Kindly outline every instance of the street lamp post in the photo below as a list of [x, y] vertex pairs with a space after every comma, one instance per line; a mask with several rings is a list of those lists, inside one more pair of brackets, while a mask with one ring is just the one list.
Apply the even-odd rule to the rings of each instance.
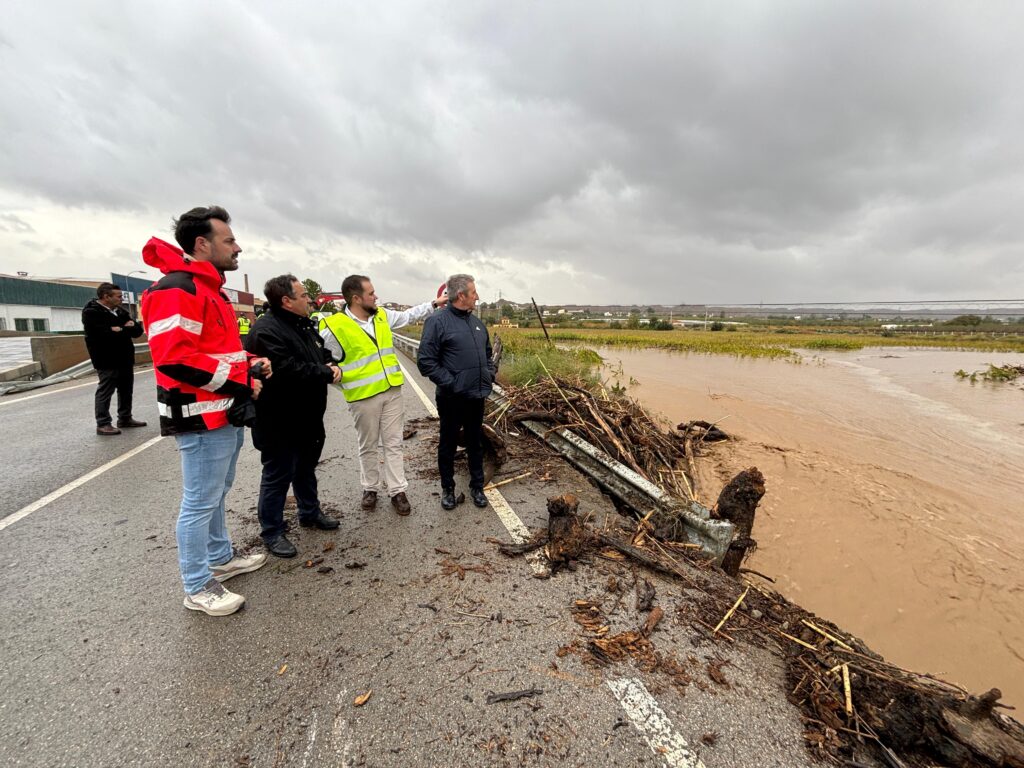
[[[133, 274], [145, 274], [145, 270], [134, 270], [126, 274], [126, 289], [134, 295], [135, 291], [131, 291], [130, 284], [130, 279]], [[137, 302], [133, 302], [129, 304], [130, 310], [130, 314], [133, 321], [137, 319]]]

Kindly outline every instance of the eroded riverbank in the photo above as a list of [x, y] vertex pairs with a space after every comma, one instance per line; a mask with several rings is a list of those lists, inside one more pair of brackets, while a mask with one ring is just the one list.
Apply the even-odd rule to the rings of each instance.
[[1024, 471], [1024, 392], [1015, 386], [970, 385], [954, 378], [953, 371], [1017, 361], [1019, 355], [921, 350], [873, 350], [808, 357], [804, 364], [603, 348], [602, 354], [611, 364], [621, 363], [624, 382], [633, 377], [630, 394], [674, 423], [695, 418], [717, 421], [739, 440], [711, 448], [711, 460], [704, 463], [699, 492], [704, 501], [713, 502], [722, 483], [740, 469], [756, 464], [765, 475], [768, 487], [754, 532], [760, 546], [748, 564], [776, 579], [778, 588], [811, 610], [827, 616], [856, 633], [893, 661], [914, 669], [942, 674], [974, 691], [1000, 686], [1008, 703], [1024, 705], [1024, 576], [1017, 566], [1024, 544], [1024, 521], [1020, 513]]

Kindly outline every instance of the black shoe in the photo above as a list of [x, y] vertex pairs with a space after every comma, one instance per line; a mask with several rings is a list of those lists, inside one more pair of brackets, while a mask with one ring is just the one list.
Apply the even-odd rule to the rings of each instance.
[[125, 421], [118, 420], [117, 424], [117, 428], [138, 428], [147, 426], [147, 422], [134, 419], [135, 418], [131, 418]]
[[333, 530], [338, 528], [340, 524], [338, 520], [325, 515], [322, 511], [318, 511], [316, 515], [309, 518], [300, 518], [299, 522], [302, 527], [315, 527], [321, 530]]
[[281, 558], [289, 558], [297, 556], [297, 549], [283, 534], [272, 539], [265, 540], [265, 546], [270, 553]]
[[480, 508], [484, 508], [488, 506], [488, 501], [483, 489], [475, 488], [470, 490], [470, 495], [475, 506]]
[[449, 510], [454, 509], [457, 503], [455, 495], [454, 488], [444, 489], [443, 487], [441, 497], [441, 504], [444, 509]]
[[411, 512], [411, 505], [405, 492], [400, 492], [391, 497], [391, 503], [392, 505], [400, 516], [408, 516]]

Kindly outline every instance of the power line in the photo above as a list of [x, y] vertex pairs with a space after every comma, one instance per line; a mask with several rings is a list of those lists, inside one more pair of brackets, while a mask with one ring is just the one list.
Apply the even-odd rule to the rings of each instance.
[[923, 300], [901, 301], [850, 301], [770, 303], [766, 302], [752, 303], [718, 303], [694, 304], [693, 306], [731, 308], [750, 307], [754, 308], [763, 307], [810, 307], [817, 306], [821, 307], [836, 306], [904, 306], [909, 305], [918, 306], [939, 304], [943, 305], [992, 304], [1018, 304], [1024, 307], [1024, 299], [959, 299], [957, 300]]

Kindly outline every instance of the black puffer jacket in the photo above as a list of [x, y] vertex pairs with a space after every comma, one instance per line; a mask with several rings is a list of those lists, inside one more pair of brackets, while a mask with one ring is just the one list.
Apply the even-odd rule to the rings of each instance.
[[[117, 307], [113, 313], [96, 299], [92, 299], [82, 310], [82, 321], [85, 332], [85, 340], [89, 355], [95, 369], [100, 370], [108, 370], [134, 366], [134, 339], [142, 335], [143, 329], [140, 321], [129, 327], [125, 326], [132, 318], [123, 307]], [[115, 327], [122, 330], [114, 331]]]
[[272, 376], [264, 381], [261, 393], [256, 402], [257, 421], [252, 430], [253, 443], [260, 451], [289, 450], [296, 448], [299, 442], [324, 438], [323, 417], [326, 409], [327, 387], [334, 375], [327, 364], [330, 359], [316, 330], [315, 324], [309, 319], [283, 309], [273, 309], [257, 319], [244, 341], [246, 350], [254, 355], [269, 357], [272, 367]]
[[459, 309], [449, 304], [444, 311], [437, 312], [427, 318], [420, 341], [417, 363], [420, 373], [434, 382], [440, 393], [476, 399], [486, 398], [491, 392], [496, 372], [491, 363], [492, 350], [488, 333], [482, 322], [469, 311]]

